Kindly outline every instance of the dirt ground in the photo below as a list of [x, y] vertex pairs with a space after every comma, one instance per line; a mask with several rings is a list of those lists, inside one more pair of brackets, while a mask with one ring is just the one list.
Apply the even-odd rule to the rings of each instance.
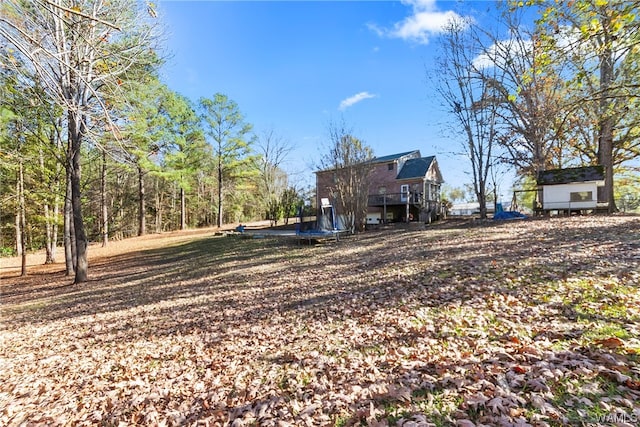
[[[229, 224], [222, 227], [205, 228], [154, 234], [120, 240], [111, 240], [105, 248], [101, 243], [90, 243], [88, 249], [89, 263], [115, 256], [142, 250], [148, 250], [178, 244], [195, 238], [211, 236], [218, 232], [226, 232], [234, 230], [239, 224]], [[56, 263], [52, 265], [44, 265], [46, 258], [46, 254], [43, 250], [28, 254], [27, 259], [28, 274], [38, 272], [64, 270], [64, 248], [58, 247], [56, 257]], [[22, 261], [21, 257], [5, 257], [0, 259], [0, 278], [6, 278], [20, 274]], [[246, 224], [249, 229], [261, 229], [269, 227], [269, 221], [257, 221]]]

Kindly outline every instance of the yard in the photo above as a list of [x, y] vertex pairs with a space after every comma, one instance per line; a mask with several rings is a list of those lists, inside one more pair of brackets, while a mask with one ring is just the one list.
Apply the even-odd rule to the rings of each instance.
[[248, 425], [273, 426], [584, 425], [637, 425], [640, 417], [640, 216], [596, 216], [491, 223], [443, 222], [423, 230], [383, 229], [312, 247], [278, 239], [245, 239], [216, 236], [210, 231], [154, 236], [113, 243], [109, 249], [90, 247], [90, 282], [76, 287], [61, 273], [62, 265], [30, 267], [30, 276], [22, 278], [2, 259], [0, 347], [0, 425]]

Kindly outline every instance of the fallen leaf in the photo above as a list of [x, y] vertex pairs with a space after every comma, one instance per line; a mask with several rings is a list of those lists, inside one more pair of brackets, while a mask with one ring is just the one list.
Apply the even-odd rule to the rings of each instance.
[[518, 373], [519, 374], [524, 374], [529, 371], [528, 370], [527, 368], [517, 365], [512, 368], [514, 372]]
[[611, 349], [616, 349], [620, 347], [624, 347], [624, 343], [620, 338], [616, 337], [608, 337], [610, 338], [602, 339], [594, 341], [594, 344]]

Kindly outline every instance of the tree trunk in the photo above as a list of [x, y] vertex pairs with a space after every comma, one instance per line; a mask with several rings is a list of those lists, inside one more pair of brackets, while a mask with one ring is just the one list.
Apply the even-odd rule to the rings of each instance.
[[71, 168], [71, 203], [73, 215], [73, 227], [75, 235], [76, 251], [75, 275], [74, 284], [78, 284], [86, 282], [88, 278], [88, 263], [87, 250], [88, 244], [84, 226], [82, 213], [81, 186], [81, 166], [80, 162], [81, 154], [81, 145], [84, 125], [83, 119], [78, 112], [70, 111], [68, 119], [69, 133], [69, 147], [68, 158]]
[[210, 191], [210, 199], [209, 203], [210, 205], [209, 211], [210, 221], [210, 225], [212, 226], [216, 225], [215, 216], [215, 214], [213, 208], [215, 206], [216, 200], [216, 192], [212, 185]]
[[19, 246], [19, 252], [21, 256], [21, 276], [27, 276], [27, 264], [26, 241], [26, 211], [24, 193], [24, 177], [23, 162], [20, 158], [17, 184], [18, 206], [17, 218], [16, 224], [18, 229], [16, 235], [20, 237]]
[[[125, 215], [124, 210], [125, 203], [124, 198], [125, 200], [124, 192], [120, 191], [117, 195], [112, 202], [112, 214], [114, 221], [119, 225], [116, 229], [113, 237], [117, 240], [121, 240], [126, 237], [123, 231], [126, 228], [122, 226], [125, 222], [124, 219]], [[126, 180], [122, 177], [118, 177], [122, 180], [118, 182], [119, 186], [123, 186]]]
[[46, 255], [45, 264], [51, 264], [55, 263], [55, 243], [53, 237], [54, 233], [55, 221], [55, 215], [53, 218], [51, 212], [48, 202], [47, 204], [46, 201], [43, 207], [45, 222], [45, 245]]
[[106, 247], [108, 244], [109, 237], [108, 222], [108, 216], [107, 193], [107, 155], [106, 150], [103, 150], [102, 155], [101, 185], [101, 196], [100, 200], [101, 208], [101, 227], [102, 243], [102, 247]]
[[176, 187], [175, 182], [171, 187], [170, 213], [169, 215], [170, 221], [168, 226], [170, 230], [178, 230], [178, 224], [177, 213], [176, 205], [176, 201], [178, 197], [176, 193]]
[[[58, 222], [60, 211], [60, 189], [61, 181], [60, 177], [61, 169], [61, 163], [56, 161], [55, 166], [56, 173], [52, 185], [55, 193], [53, 203], [53, 213], [51, 219], [51, 262], [55, 264], [57, 256], [57, 248], [59, 227]], [[58, 152], [62, 145], [59, 131], [62, 127], [62, 119], [59, 117], [56, 123], [57, 130], [52, 131], [51, 142]]]
[[[55, 218], [52, 218], [48, 200], [45, 200], [43, 207], [45, 224], [45, 247], [46, 255], [45, 264], [50, 264], [55, 263], [55, 243], [53, 240], [53, 228], [55, 225]], [[39, 159], [40, 169], [43, 179], [46, 177], [46, 170], [44, 162], [44, 155], [42, 149], [39, 152]], [[55, 193], [55, 188], [53, 190]]]
[[138, 221], [139, 223], [138, 236], [142, 236], [146, 234], [146, 221], [145, 214], [146, 210], [145, 197], [144, 172], [141, 166], [137, 164], [138, 180], [138, 186], [139, 208], [139, 216]]
[[[56, 263], [57, 253], [58, 234], [59, 228], [58, 224], [59, 212], [60, 214], [59, 182], [57, 182], [55, 186], [56, 188], [56, 194], [54, 200], [53, 213], [52, 217], [51, 244], [51, 262]], [[58, 180], [58, 178], [55, 179]]]
[[610, 107], [612, 102], [610, 97], [611, 86], [615, 78], [614, 74], [613, 43], [609, 33], [605, 31], [604, 38], [604, 49], [600, 56], [600, 88], [602, 95], [600, 102], [600, 115], [598, 149], [598, 161], [603, 166], [605, 176], [604, 197], [608, 204], [608, 213], [613, 213], [617, 211], [615, 204], [614, 194], [613, 165], [613, 119], [611, 116]]
[[486, 195], [484, 191], [481, 191], [478, 195], [479, 208], [480, 214], [480, 218], [483, 219], [487, 219], [487, 210]]
[[160, 233], [162, 230], [162, 209], [161, 200], [158, 182], [158, 180], [156, 177], [154, 186], [155, 188], [155, 211], [156, 215], [155, 222], [155, 227], [156, 233]]
[[599, 162], [604, 168], [604, 198], [608, 203], [608, 213], [613, 213], [617, 211], [614, 195], [613, 164], [613, 134], [610, 118], [605, 118], [600, 128], [600, 134], [598, 148], [598, 158]]
[[218, 163], [218, 168], [217, 172], [218, 176], [218, 208], [217, 212], [218, 216], [217, 221], [217, 226], [220, 228], [223, 224], [223, 218], [222, 220], [223, 212], [223, 193], [222, 189], [223, 181], [223, 176], [222, 161], [219, 156]]
[[[16, 246], [16, 256], [22, 256], [22, 250], [23, 246], [22, 242], [23, 238], [23, 234], [21, 228], [21, 208], [18, 202], [16, 206], [15, 217], [15, 225], [14, 223]], [[18, 200], [20, 199], [20, 190], [19, 173], [16, 182], [15, 193]], [[22, 164], [20, 162], [20, 167]]]
[[73, 230], [73, 215], [71, 203], [71, 169], [68, 161], [65, 168], [66, 170], [66, 184], [64, 210], [64, 219], [63, 238], [65, 250], [65, 262], [66, 268], [65, 275], [70, 276], [75, 274], [75, 240]]
[[186, 197], [184, 189], [180, 186], [180, 229], [185, 231], [187, 227], [186, 222]]

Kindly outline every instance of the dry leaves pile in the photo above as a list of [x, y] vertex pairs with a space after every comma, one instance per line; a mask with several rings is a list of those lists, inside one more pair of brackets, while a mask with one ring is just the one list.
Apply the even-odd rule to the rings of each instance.
[[172, 246], [92, 260], [91, 282], [77, 288], [59, 273], [34, 273], [25, 279], [3, 277], [0, 340], [0, 425], [233, 425], [295, 426], [566, 425], [637, 425], [640, 415], [640, 217], [614, 217], [579, 217], [473, 225], [442, 223], [420, 231], [396, 229], [371, 232], [326, 245], [307, 246], [279, 240], [248, 240], [229, 237], [197, 238]]

